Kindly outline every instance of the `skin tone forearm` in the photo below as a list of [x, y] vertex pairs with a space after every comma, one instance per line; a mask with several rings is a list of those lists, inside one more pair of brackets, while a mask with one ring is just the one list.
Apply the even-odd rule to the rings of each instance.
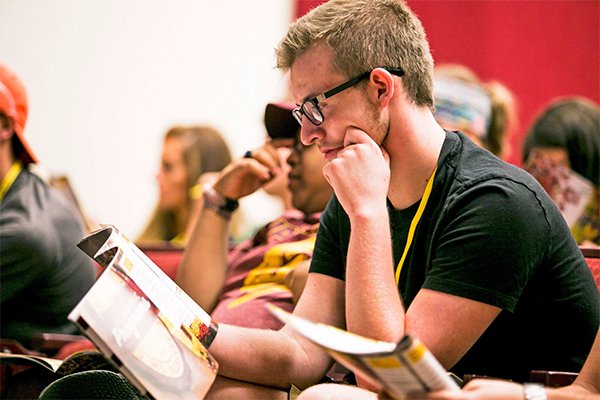
[[[217, 336], [210, 350], [219, 362], [219, 375], [238, 380], [285, 389], [293, 383], [299, 386], [308, 386], [319, 379], [318, 375], [321, 369], [313, 365], [313, 360], [307, 356], [300, 341], [286, 331], [274, 331], [244, 328], [221, 325]], [[241, 343], [241, 341], [246, 344], [242, 346], [232, 344]], [[268, 342], [268, 346], [263, 345]]]
[[381, 221], [387, 221], [387, 210], [385, 206], [371, 217], [362, 216], [353, 218], [348, 254], [346, 276], [346, 314], [348, 329], [353, 332], [380, 340], [395, 342], [404, 335], [404, 311], [400, 299], [393, 274], [393, 267], [390, 231], [381, 227], [389, 225]]
[[[278, 331], [251, 329], [221, 325], [215, 340], [209, 349], [219, 363], [219, 374], [232, 379], [285, 388], [292, 383], [301, 388], [314, 384], [324, 375], [332, 362], [326, 352], [307, 340], [294, 334], [287, 326]], [[305, 290], [294, 312], [297, 315], [316, 321], [340, 327], [343, 326], [343, 313], [344, 305], [343, 298], [344, 286], [341, 280], [319, 274], [309, 274]]]
[[[202, 208], [187, 245], [184, 256], [176, 277], [176, 283], [205, 310], [210, 313], [214, 309], [226, 278], [227, 270], [228, 235], [229, 221], [211, 209]], [[243, 158], [234, 161], [214, 178], [213, 188], [218, 195], [237, 200], [254, 192], [271, 179], [280, 171], [280, 162], [274, 147], [267, 143], [265, 146], [252, 152], [254, 158]]]
[[[345, 138], [345, 148], [324, 168], [324, 174], [334, 189], [339, 200], [349, 216], [352, 227], [349, 246], [346, 270], [346, 316], [348, 329], [352, 332], [380, 340], [397, 341], [404, 333], [404, 313], [393, 275], [393, 265], [391, 243], [386, 202], [390, 172], [384, 151], [371, 140], [366, 133], [355, 129], [347, 130]], [[356, 198], [359, 193], [360, 199]]]
[[210, 209], [203, 209], [194, 228], [181, 263], [177, 271], [176, 282], [188, 295], [206, 311], [210, 313], [214, 308], [222, 287], [225, 280], [227, 268], [227, 244], [229, 221]]

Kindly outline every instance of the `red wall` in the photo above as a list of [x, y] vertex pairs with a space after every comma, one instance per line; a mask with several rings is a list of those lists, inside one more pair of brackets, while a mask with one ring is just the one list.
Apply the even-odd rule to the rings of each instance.
[[[538, 112], [554, 97], [569, 95], [583, 95], [600, 103], [600, 1], [596, 0], [520, 0], [516, 1], [502, 0], [486, 1], [478, 0], [407, 0], [408, 4], [421, 20], [428, 36], [435, 63], [450, 62], [464, 64], [472, 69], [485, 81], [492, 79], [501, 81], [515, 94], [518, 103], [519, 124], [511, 140], [513, 150], [507, 161], [520, 165], [521, 146], [524, 134]], [[322, 0], [296, 0], [297, 15], [302, 15]]]

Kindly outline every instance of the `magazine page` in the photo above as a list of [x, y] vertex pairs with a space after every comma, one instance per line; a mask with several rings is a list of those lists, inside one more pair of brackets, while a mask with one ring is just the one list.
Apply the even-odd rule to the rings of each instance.
[[217, 329], [208, 314], [132, 242], [113, 226], [106, 226], [83, 239], [77, 246], [104, 267], [112, 266], [132, 280], [142, 292], [160, 311], [169, 324], [177, 329], [182, 325], [187, 326], [199, 339], [204, 346], [208, 347], [216, 334]]
[[82, 330], [101, 351], [142, 394], [150, 398], [165, 399], [171, 398], [184, 399], [198, 399], [205, 395], [216, 376], [218, 365], [205, 348], [185, 325], [175, 326], [162, 313], [141, 291], [130, 278], [111, 264], [67, 318], [79, 325]]
[[422, 342], [409, 336], [404, 337], [399, 343], [382, 342], [357, 335], [326, 324], [316, 323], [296, 316], [272, 305], [267, 305], [270, 311], [288, 326], [323, 348], [328, 351], [333, 358], [354, 372], [357, 376], [368, 382], [375, 390], [384, 391], [393, 398], [402, 399], [406, 393], [425, 392], [443, 389], [450, 389], [459, 390], [458, 386]]
[[95, 350], [80, 350], [71, 354], [63, 360], [28, 354], [0, 353], [0, 364], [17, 365], [27, 367], [44, 368], [60, 376], [68, 375], [77, 372], [101, 369], [108, 370], [113, 370], [116, 372], [115, 368], [105, 358], [102, 353]]
[[49, 370], [55, 373], [62, 364], [62, 360], [39, 356], [20, 354], [4, 353], [0, 353], [0, 364], [10, 364], [27, 365], [31, 365], [40, 366]]

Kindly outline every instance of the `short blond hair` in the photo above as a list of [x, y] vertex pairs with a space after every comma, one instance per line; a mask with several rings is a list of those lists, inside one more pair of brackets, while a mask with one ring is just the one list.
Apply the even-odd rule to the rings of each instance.
[[334, 67], [350, 78], [379, 67], [402, 68], [405, 72], [403, 79], [404, 87], [408, 97], [418, 105], [423, 105], [433, 108], [432, 78], [433, 74], [433, 60], [422, 24], [402, 0], [329, 0], [293, 23], [276, 49], [277, 67], [287, 73], [298, 57], [317, 43], [325, 43], [333, 52]]

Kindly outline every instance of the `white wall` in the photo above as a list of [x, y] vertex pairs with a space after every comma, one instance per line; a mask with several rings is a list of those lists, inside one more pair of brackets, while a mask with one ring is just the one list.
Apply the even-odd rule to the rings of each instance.
[[132, 238], [140, 232], [156, 201], [155, 173], [158, 167], [162, 135], [174, 123], [211, 123], [226, 136], [235, 156], [261, 143], [265, 135], [262, 119], [266, 102], [283, 99], [287, 92], [287, 78], [274, 68], [274, 49], [286, 30], [292, 17], [291, 0], [51, 0], [1, 0], [0, 5], [0, 60], [22, 78], [28, 90], [30, 107], [26, 136], [41, 161], [42, 171], [47, 174], [67, 174], [84, 208], [97, 222], [114, 224]]

